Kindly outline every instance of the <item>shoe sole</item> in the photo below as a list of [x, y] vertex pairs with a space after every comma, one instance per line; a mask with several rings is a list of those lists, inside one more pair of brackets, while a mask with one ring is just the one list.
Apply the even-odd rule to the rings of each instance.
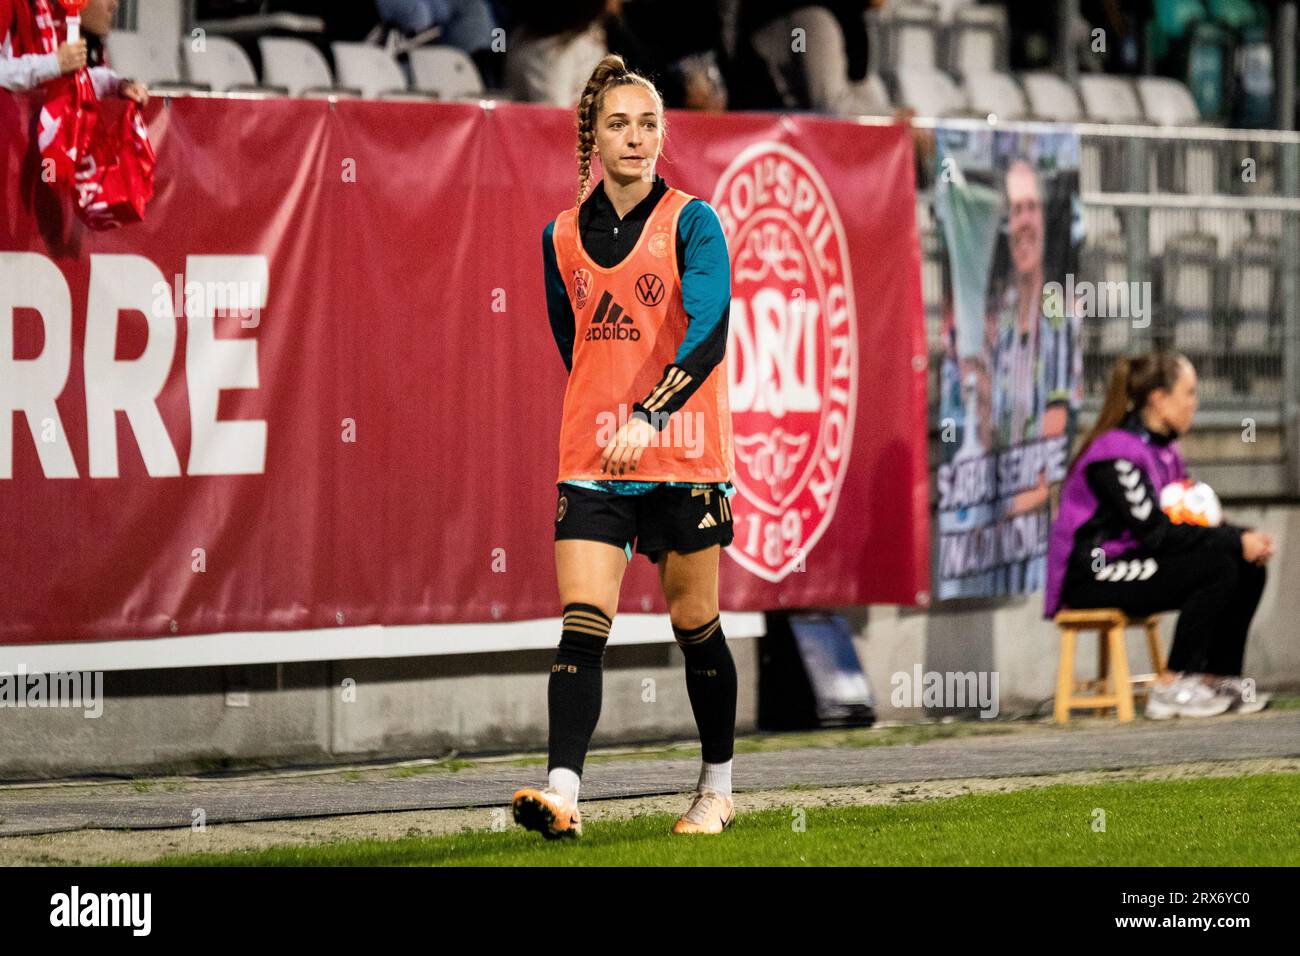
[[1247, 704], [1242, 704], [1236, 707], [1230, 708], [1229, 712], [1241, 715], [1249, 715], [1258, 713], [1267, 708], [1269, 704], [1269, 700], [1260, 701]]
[[1217, 716], [1228, 712], [1229, 706], [1215, 709], [1209, 709], [1199, 712], [1190, 712], [1184, 708], [1160, 705], [1152, 705], [1149, 701], [1144, 711], [1144, 715], [1147, 719], [1160, 720], [1179, 718], [1189, 718], [1193, 719]]
[[[684, 836], [695, 836], [718, 835], [718, 834], [696, 831], [679, 831], [673, 830], [671, 835]], [[725, 831], [733, 822], [736, 814], [733, 812], [723, 823], [721, 832]]]
[[513, 803], [513, 815], [516, 823], [531, 831], [540, 832], [547, 840], [570, 839], [578, 837], [581, 831], [579, 827], [572, 826], [564, 830], [555, 830], [555, 814], [549, 805], [532, 797], [521, 797]]

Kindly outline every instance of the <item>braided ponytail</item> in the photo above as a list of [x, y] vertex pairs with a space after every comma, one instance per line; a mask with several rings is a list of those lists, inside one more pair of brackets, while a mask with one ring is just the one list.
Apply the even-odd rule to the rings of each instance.
[[593, 71], [585, 86], [577, 106], [577, 137], [578, 179], [577, 204], [581, 205], [588, 192], [591, 178], [590, 161], [595, 144], [597, 119], [605, 94], [608, 90], [621, 85], [641, 85], [649, 91], [659, 105], [661, 136], [667, 134], [663, 118], [663, 103], [661, 95], [649, 79], [628, 69], [624, 60], [620, 55], [610, 53], [603, 57]]

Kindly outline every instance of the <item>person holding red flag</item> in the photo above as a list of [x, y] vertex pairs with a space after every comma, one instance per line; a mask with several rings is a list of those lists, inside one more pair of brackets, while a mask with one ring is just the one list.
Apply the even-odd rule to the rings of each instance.
[[[87, 68], [96, 96], [101, 97], [117, 94], [143, 105], [148, 102], [148, 90], [144, 84], [119, 77], [106, 63], [93, 64], [88, 42], [84, 36], [72, 41], [57, 43], [58, 25], [64, 19], [48, 0], [0, 0], [0, 88], [18, 92], [33, 90], [48, 82]], [[119, 0], [90, 0], [81, 15], [85, 31], [92, 36], [96, 47], [102, 49], [103, 38], [109, 33]]]
[[87, 64], [87, 44], [83, 38], [74, 43], [64, 42], [51, 52], [38, 52], [40, 47], [36, 40], [39, 30], [36, 21], [39, 14], [33, 16], [28, 0], [0, 0], [0, 88], [16, 92], [31, 90], [43, 83], [85, 68]]
[[[155, 159], [139, 109], [149, 101], [145, 85], [120, 78], [105, 63], [90, 68], [86, 42], [79, 38], [81, 24], [94, 39], [90, 45], [102, 59], [102, 39], [109, 33], [118, 0], [65, 0], [70, 16], [47, 0], [0, 0], [0, 37], [6, 57], [0, 61], [0, 86], [23, 90], [40, 87], [44, 94], [36, 127], [36, 141], [42, 181], [55, 190], [74, 194], [73, 210], [89, 228], [101, 230], [140, 220], [152, 194]], [[99, 97], [113, 92], [132, 101], [113, 127], [101, 115]]]

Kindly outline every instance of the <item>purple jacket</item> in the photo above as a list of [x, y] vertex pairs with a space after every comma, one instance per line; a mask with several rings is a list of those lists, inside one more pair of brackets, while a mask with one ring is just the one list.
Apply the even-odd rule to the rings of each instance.
[[[1047, 577], [1043, 615], [1050, 620], [1060, 608], [1063, 585], [1077, 531], [1095, 515], [1099, 503], [1087, 481], [1086, 468], [1094, 462], [1126, 458], [1147, 473], [1154, 485], [1157, 499], [1151, 506], [1159, 507], [1159, 496], [1164, 486], [1187, 477], [1185, 462], [1175, 442], [1163, 447], [1151, 444], [1138, 434], [1118, 426], [1101, 434], [1073, 466], [1063, 482], [1058, 513], [1051, 527], [1047, 560]], [[1119, 537], [1103, 542], [1102, 547], [1108, 561], [1134, 550], [1140, 544], [1131, 531], [1125, 530]]]

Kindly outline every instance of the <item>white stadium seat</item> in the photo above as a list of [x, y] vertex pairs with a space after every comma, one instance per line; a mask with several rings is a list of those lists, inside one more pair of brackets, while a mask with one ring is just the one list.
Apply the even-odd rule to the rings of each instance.
[[[1125, 238], [1118, 232], [1098, 235], [1089, 234], [1080, 253], [1080, 268], [1083, 276], [1087, 281], [1123, 284], [1126, 288], [1130, 278], [1127, 266]], [[1084, 324], [1083, 332], [1092, 350], [1085, 349], [1085, 361], [1090, 364], [1104, 366], [1109, 363], [1114, 355], [1125, 353], [1132, 347], [1132, 319], [1122, 316], [1105, 316], [1090, 320]]]
[[1251, 226], [1249, 213], [1243, 210], [1204, 209], [1197, 212], [1197, 231], [1216, 238], [1219, 257], [1227, 258], [1243, 239], [1251, 235]]
[[1282, 236], [1285, 214], [1280, 211], [1257, 210], [1253, 215], [1255, 233], [1260, 236], [1278, 238]]
[[1030, 112], [1037, 119], [1054, 122], [1078, 122], [1083, 115], [1078, 95], [1068, 82], [1057, 74], [1044, 72], [1028, 72], [1021, 75], [1021, 83], [1027, 98]]
[[1079, 78], [1079, 88], [1084, 108], [1088, 119], [1100, 123], [1127, 124], [1141, 124], [1144, 119], [1139, 100], [1131, 82], [1118, 76], [1097, 74], [1085, 74]]
[[1158, 126], [1195, 126], [1202, 121], [1195, 101], [1189, 89], [1179, 81], [1164, 77], [1145, 76], [1137, 78], [1137, 90], [1143, 111], [1148, 121]]
[[240, 91], [252, 91], [261, 89], [251, 61], [239, 44], [227, 38], [213, 35], [204, 37], [201, 42], [182, 38], [181, 47], [189, 78], [195, 82], [203, 84], [215, 92]]
[[1213, 193], [1217, 191], [1218, 160], [1218, 144], [1189, 142], [1183, 147], [1184, 179], [1184, 191], [1191, 193]]
[[1024, 95], [1018, 85], [1010, 74], [993, 71], [977, 71], [965, 75], [963, 83], [971, 112], [981, 115], [993, 115], [1003, 120], [1015, 120], [1024, 119], [1028, 112]]
[[333, 52], [338, 81], [342, 86], [358, 89], [366, 98], [429, 99], [426, 95], [415, 93], [409, 90], [405, 75], [399, 65], [385, 49], [376, 45], [346, 42], [335, 42], [330, 45]]
[[932, 0], [938, 12], [940, 20], [944, 22], [951, 22], [961, 10], [970, 8], [975, 5], [975, 0]]
[[1179, 350], [1187, 353], [1204, 355], [1214, 351], [1214, 339], [1211, 318], [1215, 305], [1215, 264], [1217, 243], [1214, 237], [1198, 233], [1187, 233], [1170, 238], [1166, 244], [1163, 298], [1172, 315], [1174, 327], [1174, 345]]
[[1109, 236], [1114, 236], [1123, 234], [1123, 228], [1118, 210], [1113, 207], [1090, 204], [1083, 204], [1082, 209], [1084, 228], [1084, 234], [1089, 241]]
[[920, 117], [940, 117], [964, 114], [968, 110], [964, 94], [949, 76], [938, 69], [902, 68], [897, 73], [897, 86], [898, 90], [897, 105], [913, 108]]
[[934, 7], [918, 5], [886, 6], [875, 19], [879, 34], [883, 41], [883, 61], [887, 70], [891, 72], [903, 69], [932, 69], [938, 66], [940, 28]]
[[1277, 241], [1264, 237], [1250, 237], [1239, 242], [1232, 254], [1229, 280], [1231, 309], [1240, 316], [1234, 331], [1234, 351], [1267, 352], [1277, 347], [1275, 339], [1277, 329], [1273, 317], [1277, 310], [1278, 248]]
[[293, 96], [332, 94], [346, 92], [335, 87], [334, 80], [328, 63], [320, 50], [311, 43], [302, 39], [279, 37], [261, 37], [258, 42], [261, 55], [264, 80], [268, 85], [283, 87]]
[[155, 88], [184, 86], [176, 37], [171, 37], [164, 41], [153, 36], [135, 32], [114, 30], [107, 38], [108, 60], [113, 69], [121, 76], [142, 81]]
[[1176, 209], [1154, 208], [1148, 214], [1148, 251], [1150, 256], [1158, 258], [1164, 256], [1166, 245], [1182, 235], [1197, 232], [1197, 210], [1189, 208]]
[[1001, 8], [989, 6], [970, 6], [956, 9], [952, 23], [947, 29], [946, 56], [948, 71], [957, 75], [1004, 69], [1004, 57], [1006, 26], [1005, 13]]
[[480, 97], [484, 91], [482, 79], [472, 59], [460, 49], [444, 45], [419, 47], [409, 53], [414, 88], [419, 91], [433, 93], [443, 100], [454, 100]]

